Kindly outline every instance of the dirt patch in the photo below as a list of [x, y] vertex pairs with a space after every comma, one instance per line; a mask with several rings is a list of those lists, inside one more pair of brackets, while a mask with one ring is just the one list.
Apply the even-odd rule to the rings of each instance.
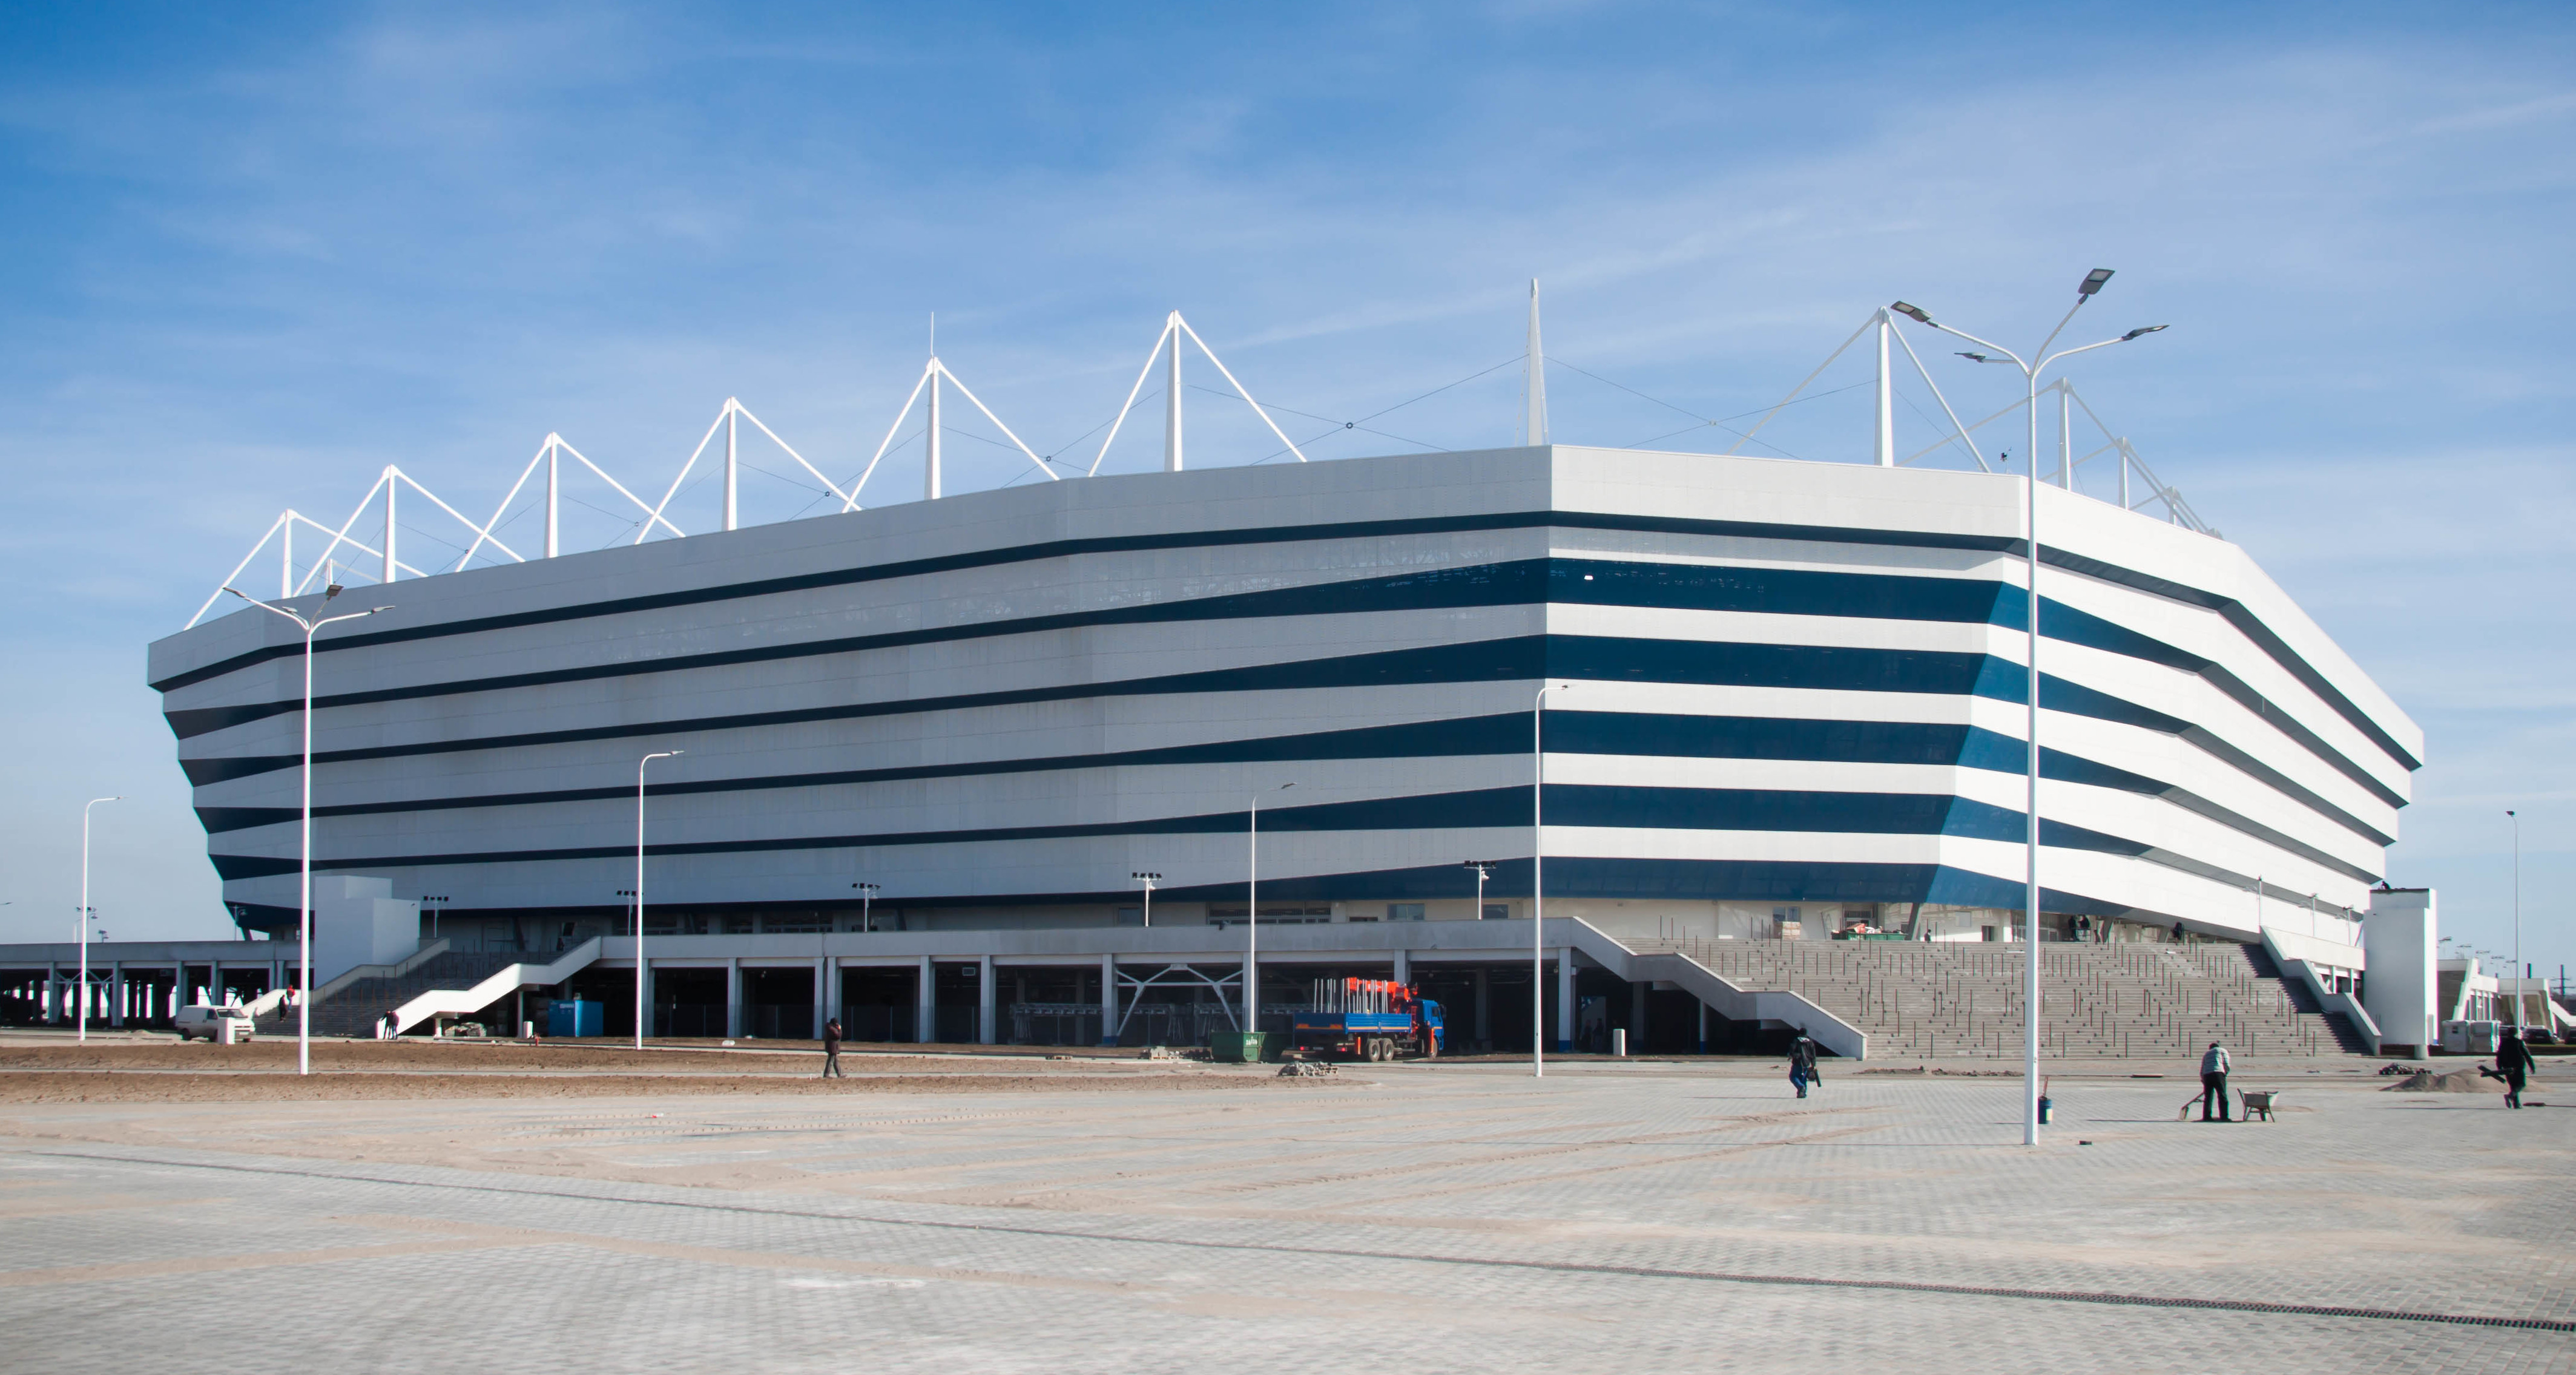
[[843, 1096], [878, 1093], [1118, 1092], [1164, 1090], [1235, 1089], [1281, 1082], [1270, 1075], [1205, 1072], [1097, 1074], [925, 1073], [826, 1080], [807, 1075], [635, 1074], [530, 1075], [406, 1073], [252, 1074], [52, 1071], [0, 1074], [0, 1104], [260, 1102], [354, 1100], [505, 1099], [734, 1095]]
[[2428, 1070], [2418, 1071], [2399, 1082], [2386, 1086], [2381, 1092], [2444, 1093], [2498, 1093], [2504, 1090], [2503, 1081], [2485, 1078], [2475, 1067], [2437, 1075]]

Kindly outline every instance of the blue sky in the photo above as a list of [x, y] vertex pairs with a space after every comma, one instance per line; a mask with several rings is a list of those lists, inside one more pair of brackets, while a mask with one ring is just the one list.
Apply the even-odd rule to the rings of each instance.
[[[13, 7], [0, 16], [0, 466], [0, 556], [16, 592], [0, 625], [0, 699], [14, 728], [0, 764], [0, 940], [69, 931], [81, 800], [103, 793], [95, 901], [118, 938], [226, 931], [169, 739], [142, 679], [142, 645], [178, 627], [283, 506], [338, 520], [387, 462], [481, 518], [549, 430], [656, 493], [729, 395], [838, 478], [866, 460], [918, 372], [933, 311], [944, 359], [1041, 453], [1086, 461], [1167, 311], [1177, 307], [1317, 456], [1509, 443], [1518, 378], [1509, 366], [1346, 430], [1338, 427], [1518, 356], [1526, 279], [1544, 279], [1557, 439], [1711, 450], [1801, 377], [1875, 306], [1901, 295], [2008, 343], [2043, 333], [2086, 268], [2119, 268], [2087, 328], [2174, 327], [2080, 366], [2076, 384], [2211, 523], [2245, 546], [2426, 726], [2431, 743], [2391, 876], [2442, 888], [2448, 929], [2497, 950], [2510, 938], [2505, 807], [2524, 811], [2524, 950], [2536, 964], [2576, 963], [2571, 621], [2569, 231], [2576, 176], [2576, 18], [2548, 6], [1981, 6], [1388, 3], [1289, 7], [835, 6]], [[1800, 458], [1860, 458], [1867, 406], [1855, 357], [1763, 437]], [[1253, 461], [1276, 448], [1212, 395], [1192, 393], [1193, 462]], [[2004, 405], [2010, 379], [1948, 359], [1935, 373], [1963, 411]], [[951, 490], [1026, 473], [1000, 445], [957, 442]], [[813, 493], [762, 477], [745, 488], [752, 519], [791, 515]], [[1160, 424], [1150, 411], [1106, 466], [1151, 464]], [[890, 455], [872, 503], [917, 491], [918, 457]], [[619, 522], [587, 512], [567, 541], [602, 543]], [[712, 510], [702, 487], [674, 503], [684, 525]], [[455, 534], [425, 518], [407, 549]]]

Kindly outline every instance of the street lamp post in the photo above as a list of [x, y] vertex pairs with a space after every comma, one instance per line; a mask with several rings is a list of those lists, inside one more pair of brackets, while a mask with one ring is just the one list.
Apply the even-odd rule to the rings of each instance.
[[2518, 1033], [2524, 1026], [2524, 991], [2520, 981], [2525, 973], [2520, 942], [2519, 899], [2519, 827], [2517, 810], [2508, 809], [2506, 813], [2512, 826], [2513, 841], [2512, 890], [2512, 905], [2515, 990], [2514, 994], [2515, 1024]]
[[684, 754], [684, 750], [647, 753], [638, 763], [635, 898], [633, 932], [636, 973], [635, 1049], [642, 1050], [648, 1009], [646, 1003], [646, 967], [644, 950], [645, 874], [645, 768], [655, 759], [674, 757]]
[[871, 908], [873, 896], [880, 890], [880, 885], [872, 882], [855, 882], [850, 886], [862, 894], [862, 933], [872, 932]]
[[[1970, 351], [1960, 355], [1978, 363], [2009, 363], [2024, 372], [2027, 386], [2027, 435], [2025, 455], [2030, 465], [2025, 491], [2027, 657], [2026, 676], [2026, 889], [2025, 922], [2027, 938], [2025, 997], [2025, 1145], [2038, 1144], [2040, 1083], [2038, 1070], [2041, 1022], [2039, 857], [2041, 829], [2038, 791], [2040, 774], [2040, 541], [2037, 527], [2038, 377], [2051, 364], [2066, 357], [2134, 339], [2167, 328], [2161, 325], [2132, 329], [2120, 337], [2050, 353], [2049, 346], [2114, 273], [2109, 269], [2095, 269], [2079, 284], [2078, 299], [2028, 361], [1997, 344], [1937, 322], [1919, 308], [1900, 301], [1889, 308], [1922, 324], [1993, 350], [2000, 358]], [[2065, 478], [2071, 490], [2071, 470]]]
[[[1257, 958], [1257, 916], [1258, 808], [1264, 793], [1257, 792], [1251, 795], [1248, 829], [1250, 840], [1247, 893], [1247, 956], [1243, 973], [1243, 991], [1245, 1015], [1244, 1032], [1257, 1032], [1258, 985]], [[1297, 786], [1295, 782], [1288, 782], [1266, 791], [1285, 791]]]
[[1475, 872], [1476, 878], [1475, 919], [1481, 919], [1484, 915], [1483, 893], [1493, 864], [1486, 861], [1467, 861], [1461, 866]]
[[84, 805], [82, 820], [81, 896], [76, 932], [79, 944], [79, 980], [73, 1002], [76, 1027], [76, 1040], [85, 1044], [89, 998], [87, 946], [91, 919], [90, 888], [90, 869], [91, 809], [100, 803], [122, 800], [121, 795], [93, 799]]
[[[312, 752], [313, 644], [318, 631], [329, 624], [361, 618], [394, 608], [387, 604], [337, 616], [308, 619], [296, 612], [227, 587], [223, 590], [296, 623], [304, 632], [301, 765], [300, 888], [299, 962], [301, 971], [295, 999], [299, 1013], [298, 1073], [310, 1074], [310, 1007], [312, 999]], [[323, 597], [325, 605], [341, 591], [340, 584], [328, 584]]]
[[1545, 699], [1551, 690], [1571, 690], [1572, 684], [1543, 685], [1534, 698], [1533, 721], [1533, 1024], [1532, 1069], [1534, 1078], [1544, 1076], [1545, 988], [1543, 868], [1544, 842], [1543, 812], [1544, 756], [1542, 728]]
[[1143, 885], [1143, 896], [1142, 923], [1144, 927], [1151, 928], [1151, 900], [1156, 885], [1163, 879], [1163, 875], [1157, 872], [1136, 871], [1130, 876]]

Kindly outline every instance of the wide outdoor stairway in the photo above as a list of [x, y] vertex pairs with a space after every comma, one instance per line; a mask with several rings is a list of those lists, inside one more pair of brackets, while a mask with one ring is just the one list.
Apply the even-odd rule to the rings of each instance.
[[[2050, 1056], [2119, 1058], [2195, 1056], [2213, 1040], [2240, 1056], [2324, 1056], [2360, 1050], [2347, 1029], [2304, 1004], [2311, 1002], [2279, 977], [2259, 948], [2230, 944], [2042, 944], [2042, 1046]], [[1715, 941], [1666, 939], [1624, 942], [1635, 950], [1680, 953], [1743, 989], [1793, 991], [1868, 1034], [1870, 1058], [2018, 1057], [2024, 1052], [2023, 946], [2003, 944], [1872, 941]]]
[[[371, 1035], [382, 1016], [430, 990], [470, 988], [485, 978], [526, 957], [517, 954], [446, 952], [432, 957], [399, 976], [359, 978], [319, 999], [312, 1008], [312, 1031], [317, 1035], [366, 1037]], [[262, 1034], [293, 1033], [297, 1016], [293, 1008], [281, 1008], [277, 1016], [260, 1022]]]

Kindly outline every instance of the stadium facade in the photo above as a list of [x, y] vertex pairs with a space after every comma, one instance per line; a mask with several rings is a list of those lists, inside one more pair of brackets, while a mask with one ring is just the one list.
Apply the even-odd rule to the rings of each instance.
[[[650, 772], [646, 936], [734, 964], [801, 939], [933, 966], [936, 946], [1034, 940], [1064, 960], [1224, 936], [1246, 914], [1249, 811], [1259, 796], [1259, 919], [1290, 947], [1379, 948], [1529, 945], [1534, 723], [1544, 739], [1547, 912], [1624, 943], [1823, 940], [1861, 929], [1939, 943], [2007, 939], [2022, 903], [2025, 675], [2023, 479], [2001, 475], [1550, 445], [1050, 482], [446, 574], [352, 594], [394, 609], [321, 634], [314, 659], [316, 871], [371, 880], [457, 948], [551, 952], [630, 931], [640, 757], [678, 750]], [[2215, 537], [2042, 485], [2042, 935], [2099, 942], [2210, 938], [2304, 942], [2330, 990], [2363, 966], [2360, 926], [2423, 751], [2419, 729], [2240, 549]], [[246, 929], [290, 935], [296, 919], [300, 634], [249, 607], [154, 643], [149, 659], [228, 901]], [[1492, 920], [1490, 928], [1398, 936], [1395, 923]], [[1147, 938], [1136, 873], [1161, 874]], [[1493, 861], [1480, 910], [1469, 860]]]

